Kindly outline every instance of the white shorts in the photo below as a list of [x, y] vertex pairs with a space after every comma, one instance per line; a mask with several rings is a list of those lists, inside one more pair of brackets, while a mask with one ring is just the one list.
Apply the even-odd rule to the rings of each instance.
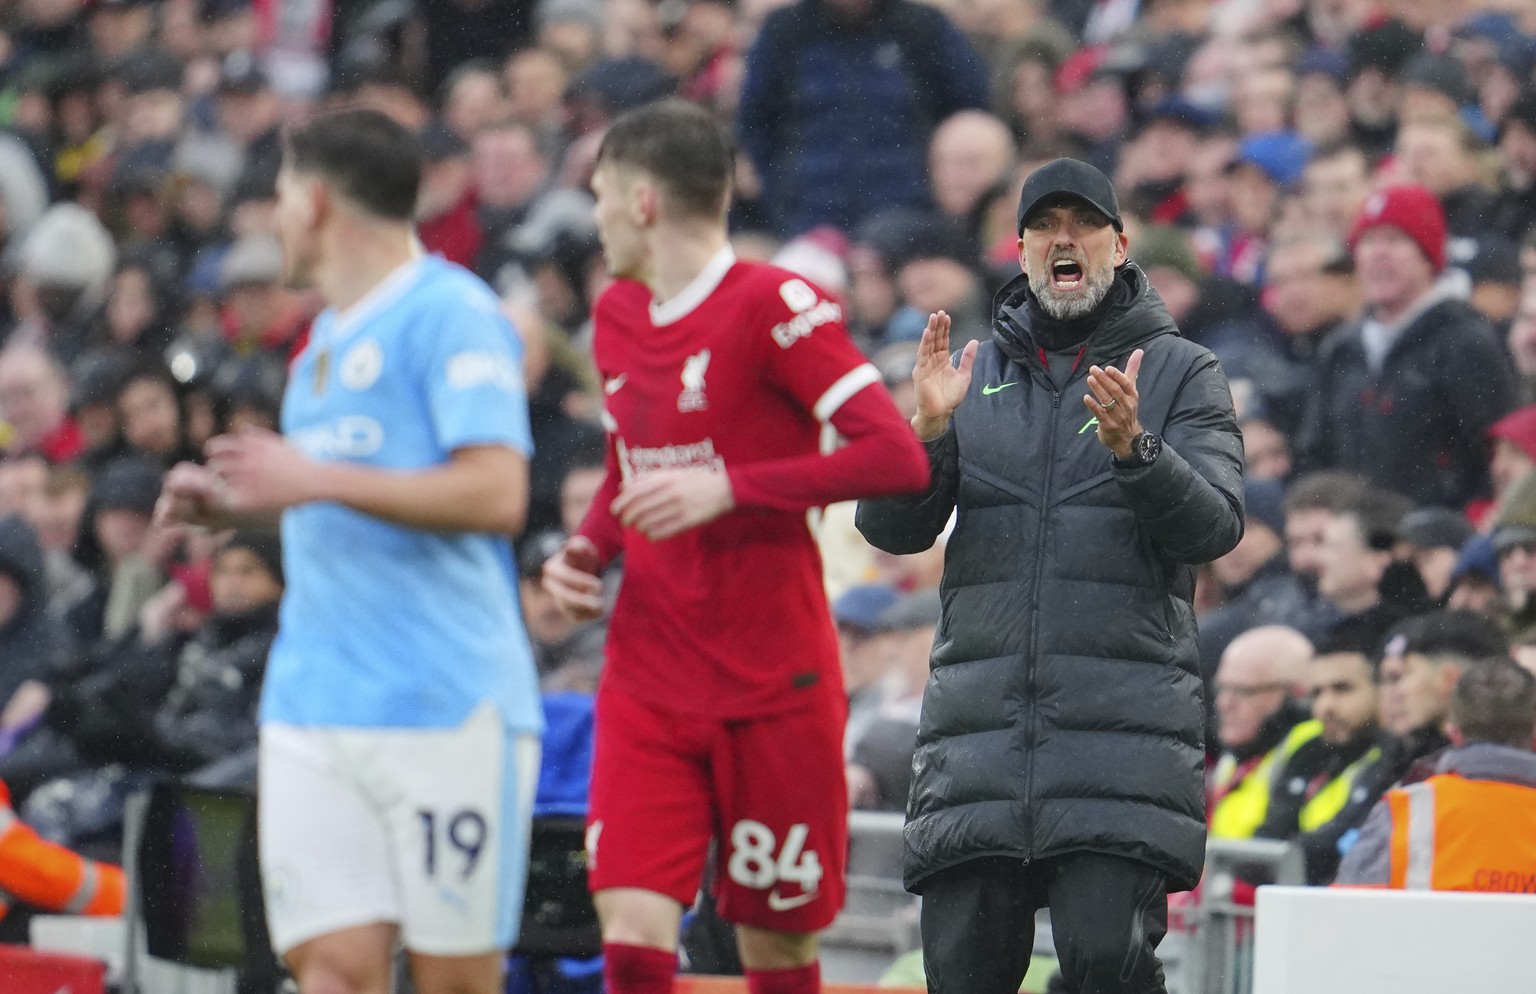
[[407, 949], [440, 956], [478, 955], [506, 949], [515, 941], [524, 894], [532, 808], [539, 774], [540, 744], [537, 735], [509, 733], [499, 709], [484, 703], [457, 729], [300, 727], [269, 722], [260, 729], [259, 842], [268, 921], [274, 947], [280, 954], [326, 933], [377, 922], [398, 923]]

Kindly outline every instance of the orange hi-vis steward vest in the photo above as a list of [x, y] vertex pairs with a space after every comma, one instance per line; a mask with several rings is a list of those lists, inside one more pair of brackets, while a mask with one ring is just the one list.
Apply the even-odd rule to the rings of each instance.
[[1536, 788], [1496, 781], [1467, 779], [1454, 774], [1440, 774], [1408, 787], [1391, 790], [1386, 796], [1391, 818], [1389, 887], [1400, 889], [1536, 894]]
[[0, 782], [0, 893], [0, 918], [9, 910], [6, 896], [43, 910], [62, 913], [115, 917], [123, 912], [125, 888], [123, 871], [119, 867], [90, 860], [66, 848], [42, 839], [33, 829], [21, 821], [10, 807], [8, 790]]

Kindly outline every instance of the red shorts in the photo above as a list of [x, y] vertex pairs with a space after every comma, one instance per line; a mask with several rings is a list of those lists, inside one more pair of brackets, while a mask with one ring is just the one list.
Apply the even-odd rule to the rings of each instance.
[[718, 840], [714, 879], [719, 914], [727, 921], [778, 931], [811, 933], [829, 925], [843, 904], [847, 842], [847, 791], [841, 750], [847, 705], [839, 698], [821, 698], [818, 705], [758, 719], [723, 720], [678, 713], [605, 688], [597, 696], [595, 753], [587, 834], [590, 888], [595, 891], [628, 886], [665, 894], [687, 907], [697, 896], [711, 840]]

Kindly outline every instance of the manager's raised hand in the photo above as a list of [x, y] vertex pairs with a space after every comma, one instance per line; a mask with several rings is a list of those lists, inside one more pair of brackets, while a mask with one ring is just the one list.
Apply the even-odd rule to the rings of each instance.
[[963, 399], [971, 381], [971, 372], [979, 342], [973, 340], [966, 345], [957, 364], [951, 362], [949, 344], [951, 318], [942, 310], [931, 314], [919, 344], [913, 378], [916, 390], [917, 413], [911, 423], [919, 438], [925, 441], [938, 437], [947, 429], [951, 415]]

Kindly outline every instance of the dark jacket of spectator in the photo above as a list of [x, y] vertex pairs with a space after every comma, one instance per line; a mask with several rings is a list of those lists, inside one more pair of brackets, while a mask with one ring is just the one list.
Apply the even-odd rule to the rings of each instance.
[[[1055, 386], [1029, 327], [1027, 278], [1021, 276], [1002, 291], [1000, 317], [976, 357], [969, 393], [944, 434], [928, 443], [933, 483], [927, 494], [859, 503], [856, 524], [873, 545], [898, 555], [928, 549], [958, 504], [960, 514], [946, 550], [943, 611], [924, 700], [908, 810], [905, 879], [912, 888], [934, 873], [984, 853], [1038, 859], [1083, 850], [1126, 856], [1166, 873], [1170, 890], [1193, 888], [1202, 870], [1206, 836], [1202, 705], [1193, 599], [1195, 564], [1213, 560], [1236, 546], [1242, 528], [1241, 443], [1226, 379], [1211, 352], [1184, 339], [1139, 267], [1128, 263], [1118, 272], [1111, 302], [1065, 387]], [[1114, 468], [1080, 401], [1089, 364], [1123, 363], [1136, 347], [1146, 351], [1139, 379], [1139, 421], [1166, 443], [1150, 467]]]
[[178, 651], [174, 646], [146, 647], [130, 644], [88, 678], [57, 689], [47, 720], [71, 735], [86, 763], [100, 765], [114, 761], [184, 774], [255, 744], [257, 703], [268, 654], [277, 629], [277, 602], [237, 614], [212, 616]]
[[11, 577], [17, 585], [19, 596], [16, 610], [9, 619], [0, 620], [0, 708], [9, 700], [23, 681], [42, 677], [65, 647], [64, 631], [47, 606], [47, 586], [43, 551], [33, 530], [20, 516], [0, 517], [0, 572]]
[[1509, 361], [1489, 322], [1462, 300], [1440, 299], [1403, 328], [1376, 372], [1369, 367], [1362, 335], [1363, 321], [1351, 322], [1329, 343], [1317, 366], [1318, 385], [1299, 447], [1301, 470], [1332, 468], [1360, 473], [1375, 485], [1402, 493], [1417, 504], [1459, 508], [1490, 491], [1486, 430], [1516, 405], [1517, 395]]
[[958, 110], [989, 106], [987, 70], [973, 47], [940, 10], [910, 0], [870, 0], [868, 12], [854, 19], [839, 17], [838, 6], [826, 0], [801, 0], [769, 15], [747, 58], [739, 115], [740, 141], [764, 183], [764, 199], [772, 206], [780, 234], [792, 235], [826, 223], [848, 232], [874, 211], [899, 206], [925, 206], [928, 200], [927, 141], [937, 123]]

